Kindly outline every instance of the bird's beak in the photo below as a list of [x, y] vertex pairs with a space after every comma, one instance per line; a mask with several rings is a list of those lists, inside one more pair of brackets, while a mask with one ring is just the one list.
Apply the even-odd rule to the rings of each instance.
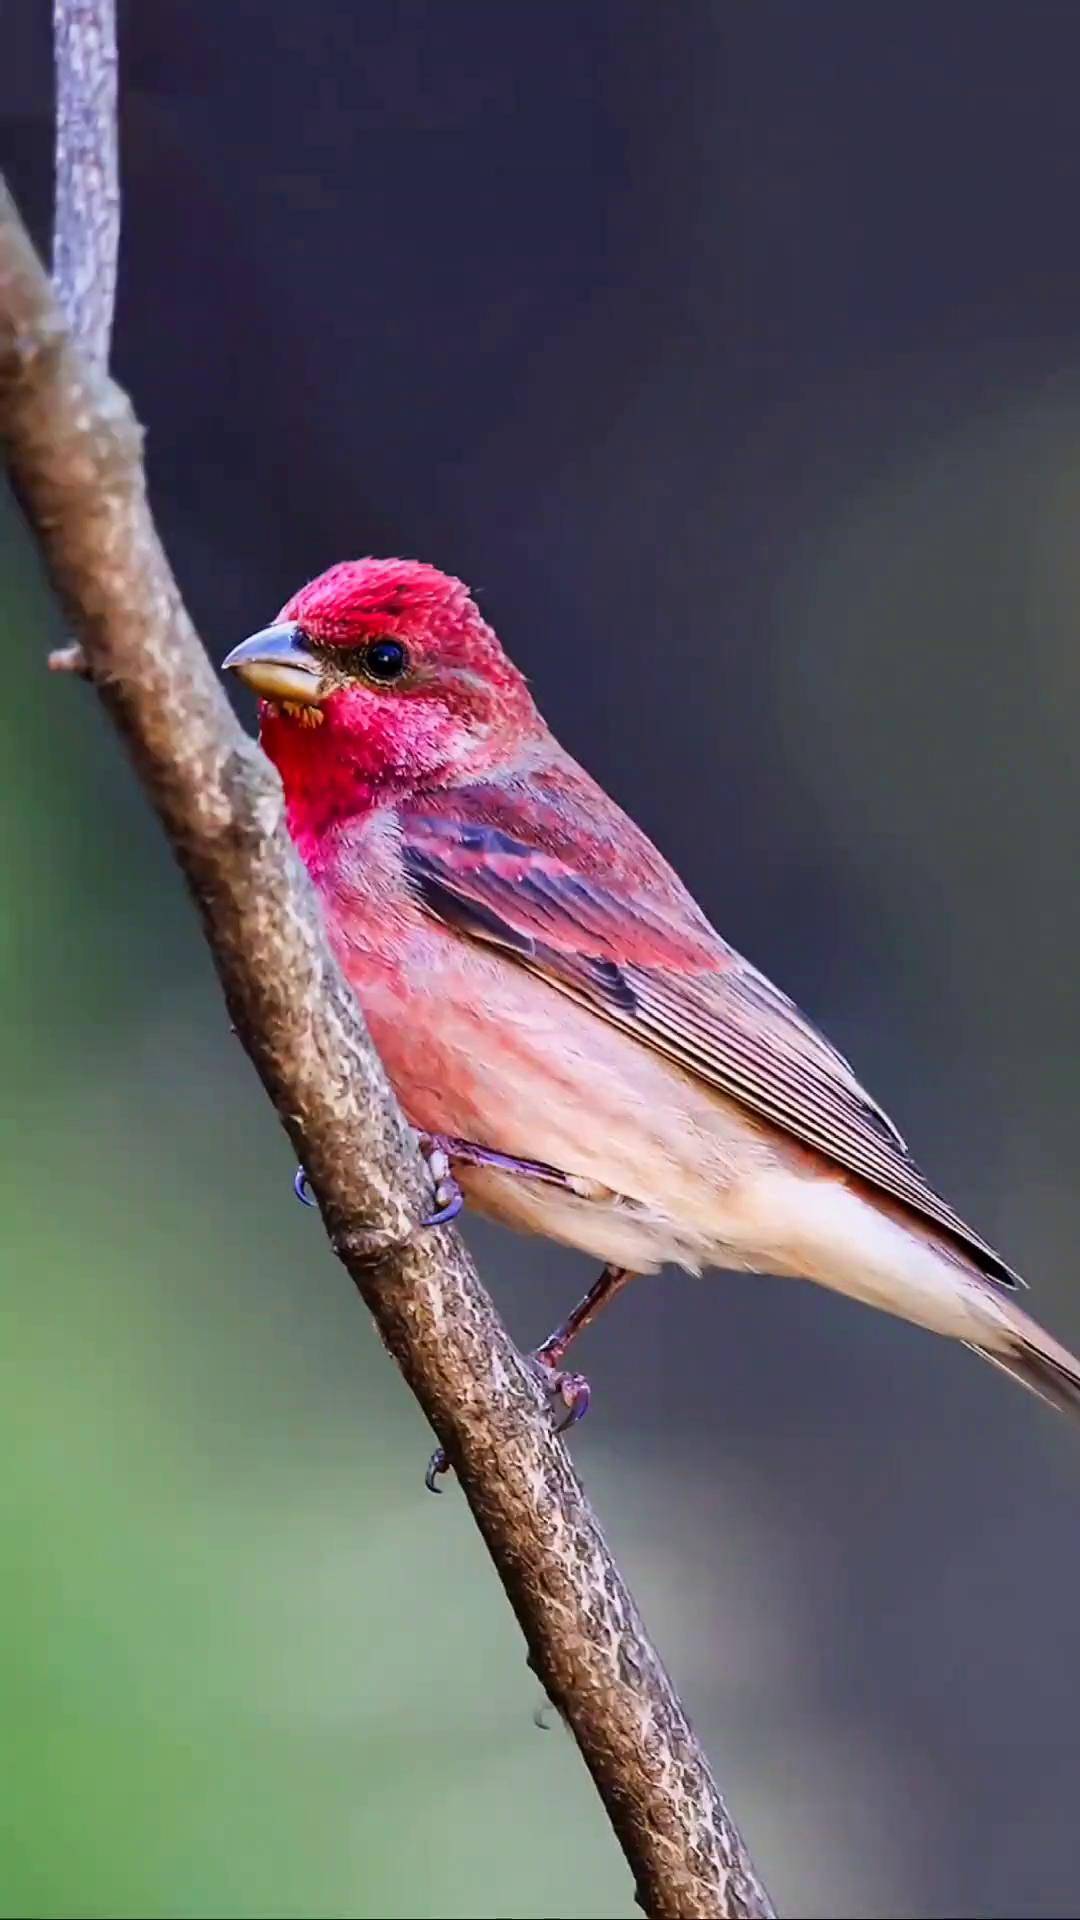
[[318, 706], [326, 697], [322, 683], [322, 667], [297, 622], [286, 622], [263, 629], [238, 645], [223, 660], [222, 667], [236, 672], [246, 685], [263, 698], [307, 706]]

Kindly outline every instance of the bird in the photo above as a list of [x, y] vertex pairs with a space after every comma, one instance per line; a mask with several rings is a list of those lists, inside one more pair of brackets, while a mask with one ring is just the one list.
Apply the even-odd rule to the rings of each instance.
[[1022, 1280], [927, 1181], [886, 1112], [864, 1089], [850, 1064], [784, 993], [722, 938], [654, 844], [549, 731], [525, 682], [464, 582], [420, 560], [367, 557], [336, 563], [294, 593], [273, 622], [233, 648], [222, 664], [259, 696], [259, 740], [283, 780], [287, 826], [319, 894], [330, 938], [408, 1119], [477, 1213], [588, 1253], [602, 1264], [596, 1283], [534, 1355], [569, 1422], [588, 1407], [588, 1380], [562, 1366], [570, 1345], [632, 1278], [671, 1265], [801, 1277], [966, 1345], [1053, 1405], [1080, 1416], [1080, 1362], [1018, 1304]]

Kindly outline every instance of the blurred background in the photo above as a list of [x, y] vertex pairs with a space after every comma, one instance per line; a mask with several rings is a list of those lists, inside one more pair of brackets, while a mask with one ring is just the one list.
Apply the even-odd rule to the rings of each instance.
[[[1077, 1046], [1080, 519], [1080, 12], [1074, 4], [724, 4], [722, 0], [237, 0], [219, 7], [121, 6], [125, 217], [116, 364], [148, 428], [153, 499], [178, 576], [214, 657], [273, 614], [294, 585], [343, 555], [418, 554], [471, 580], [559, 734], [659, 841], [728, 938], [785, 985], [855, 1061], [941, 1188], [1035, 1282], [1035, 1310], [1074, 1347], [1080, 1342]], [[430, 1437], [312, 1217], [293, 1203], [289, 1150], [234, 1038], [179, 879], [93, 697], [42, 669], [64, 631], [11, 502], [0, 506], [4, 878], [0, 979], [6, 1040], [2, 1908], [7, 1915], [633, 1916], [629, 1877], [568, 1737], [540, 1727], [521, 1640], [459, 1497], [422, 1490]], [[1080, 1898], [1080, 1437], [964, 1351], [789, 1280], [669, 1275], [634, 1288], [582, 1346], [596, 1401], [573, 1452], [779, 1906], [788, 1915], [1072, 1915]], [[2, 17], [0, 145], [13, 185], [44, 240], [51, 172], [48, 8], [9, 0]], [[590, 1276], [583, 1260], [467, 1224], [486, 1277], [523, 1346], [541, 1337]]]

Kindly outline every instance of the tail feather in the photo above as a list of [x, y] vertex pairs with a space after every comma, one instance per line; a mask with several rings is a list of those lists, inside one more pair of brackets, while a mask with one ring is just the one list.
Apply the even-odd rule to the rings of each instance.
[[1080, 1362], [1049, 1336], [1030, 1337], [1018, 1331], [1007, 1348], [995, 1350], [970, 1342], [965, 1342], [971, 1350], [1002, 1370], [1048, 1404], [1080, 1420]]
[[802, 1276], [964, 1344], [1051, 1405], [1080, 1420], [1080, 1360], [1021, 1308], [1015, 1293], [1004, 1286], [994, 1263], [948, 1242], [911, 1213], [838, 1180], [814, 1179], [778, 1166], [768, 1166], [746, 1185], [737, 1221], [744, 1239], [725, 1242], [741, 1247], [743, 1265]]

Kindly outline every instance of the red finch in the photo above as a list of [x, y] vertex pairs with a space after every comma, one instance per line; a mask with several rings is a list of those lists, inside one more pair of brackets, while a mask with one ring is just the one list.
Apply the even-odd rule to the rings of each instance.
[[[273, 625], [236, 648], [225, 661], [260, 695], [261, 742], [283, 776], [289, 828], [319, 890], [336, 950], [411, 1123], [445, 1145], [468, 1200], [485, 1215], [588, 1251], [606, 1264], [597, 1285], [539, 1355], [554, 1370], [573, 1336], [627, 1277], [674, 1262], [694, 1272], [710, 1266], [803, 1276], [967, 1344], [1053, 1403], [1080, 1412], [1080, 1363], [1017, 1306], [1017, 1277], [926, 1182], [898, 1133], [847, 1064], [783, 994], [721, 939], [650, 841], [552, 737], [519, 674], [461, 582], [419, 562], [368, 558], [335, 566], [292, 596]], [[579, 1410], [585, 1383], [556, 1373], [571, 1411]]]

